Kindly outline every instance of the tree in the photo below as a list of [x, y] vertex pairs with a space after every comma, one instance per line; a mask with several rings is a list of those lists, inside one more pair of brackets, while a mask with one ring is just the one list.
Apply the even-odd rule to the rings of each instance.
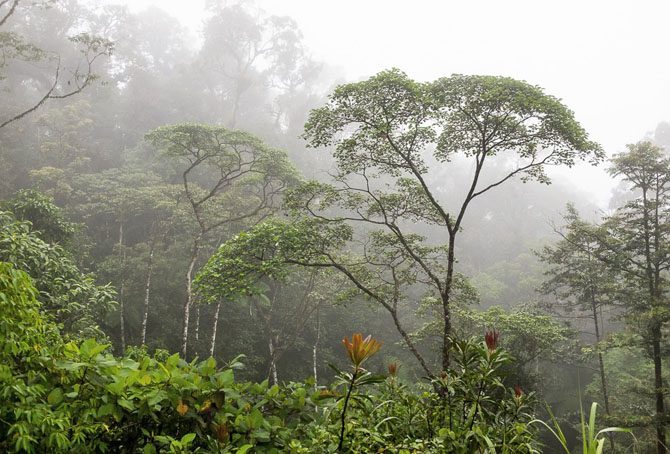
[[[269, 357], [268, 375], [272, 383], [278, 383], [277, 363], [284, 354], [296, 345], [307, 328], [307, 324], [326, 302], [335, 302], [344, 289], [341, 280], [335, 278], [329, 269], [318, 269], [304, 270], [289, 263], [297, 258], [298, 253], [304, 253], [311, 249], [306, 245], [310, 237], [307, 229], [298, 229], [277, 219], [269, 219], [235, 236], [221, 245], [198, 274], [195, 281], [199, 293], [208, 301], [217, 302], [217, 312], [222, 300], [231, 303], [248, 300], [250, 308], [254, 309], [267, 337]], [[213, 354], [214, 341], [209, 354]]]
[[[149, 133], [146, 138], [162, 155], [174, 160], [196, 227], [192, 233], [190, 259], [186, 274], [187, 297], [183, 309], [183, 325], [181, 345], [182, 354], [186, 354], [190, 313], [193, 302], [192, 280], [201, 249], [210, 234], [248, 222], [257, 222], [271, 213], [276, 207], [280, 196], [284, 189], [296, 180], [296, 174], [283, 152], [269, 147], [250, 134], [221, 127], [192, 124], [182, 124], [159, 128]], [[215, 316], [214, 325], [219, 320]]]
[[664, 398], [665, 392], [662, 355], [663, 327], [670, 318], [670, 307], [667, 300], [668, 274], [670, 267], [670, 168], [670, 159], [664, 156], [661, 149], [650, 142], [640, 142], [628, 146], [628, 151], [614, 156], [609, 170], [611, 175], [621, 178], [637, 196], [620, 207], [611, 215], [606, 217], [600, 225], [592, 227], [582, 225], [577, 232], [582, 237], [581, 244], [597, 244], [594, 254], [621, 282], [621, 290], [616, 297], [629, 324], [635, 327], [653, 363], [654, 376], [653, 391], [657, 453], [667, 453], [665, 427], [667, 418]]
[[634, 189], [641, 193], [640, 197], [627, 203], [603, 223], [605, 236], [600, 236], [603, 249], [602, 257], [617, 271], [621, 273], [630, 289], [627, 305], [632, 311], [635, 320], [642, 323], [642, 337], [651, 348], [651, 356], [654, 366], [655, 423], [657, 431], [657, 453], [666, 453], [665, 410], [661, 346], [663, 325], [669, 320], [670, 312], [667, 299], [668, 275], [670, 264], [670, 160], [662, 155], [662, 150], [649, 142], [643, 142], [628, 146], [628, 152], [617, 155], [613, 158], [610, 173], [614, 176], [620, 176]]
[[[104, 235], [99, 235], [94, 241], [98, 258], [96, 266], [102, 275], [114, 283], [118, 289], [118, 338], [120, 351], [124, 352], [127, 342], [126, 321], [125, 317], [127, 302], [131, 300], [128, 295], [127, 284], [138, 271], [130, 266], [128, 256], [135, 252], [131, 247], [138, 241], [137, 224], [142, 223], [141, 231], [143, 235], [149, 234], [149, 242], [155, 242], [158, 234], [156, 229], [161, 222], [160, 218], [167, 216], [169, 212], [175, 210], [179, 185], [165, 185], [158, 175], [141, 168], [126, 166], [92, 174], [75, 174], [68, 178], [71, 190], [65, 195], [73, 212], [79, 214], [86, 223], [90, 234], [100, 234], [99, 230], [104, 229]], [[146, 267], [151, 268], [151, 261]]]
[[[2, 55], [0, 62], [0, 71], [7, 66], [9, 61], [40, 62], [49, 62], [52, 69], [52, 74], [50, 78], [40, 77], [23, 78], [20, 84], [30, 86], [40, 93], [28, 106], [23, 104], [13, 111], [3, 112], [0, 118], [0, 129], [1, 129], [37, 110], [49, 100], [69, 98], [81, 92], [98, 78], [94, 71], [95, 62], [102, 57], [111, 55], [113, 44], [104, 38], [84, 33], [74, 35], [68, 38], [80, 52], [79, 60], [70, 68], [62, 62], [59, 54], [47, 51], [27, 41], [19, 34], [9, 29], [9, 21], [21, 8], [21, 0], [0, 0], [0, 51]], [[7, 78], [0, 72], [0, 82]], [[52, 2], [48, 1], [42, 2], [46, 5]], [[7, 109], [12, 106], [6, 105]]]
[[231, 128], [258, 130], [259, 119], [269, 119], [268, 115], [281, 92], [288, 93], [314, 65], [306, 55], [301, 36], [294, 21], [287, 17], [268, 16], [263, 12], [242, 4], [230, 4], [226, 2], [210, 1], [207, 7], [211, 15], [205, 23], [203, 44], [200, 53], [199, 64], [210, 98], [216, 100], [216, 111], [223, 109], [217, 121]]
[[572, 205], [568, 205], [565, 220], [567, 224], [565, 232], [558, 232], [562, 239], [557, 244], [545, 247], [537, 253], [541, 261], [550, 266], [545, 272], [546, 277], [539, 290], [544, 295], [554, 295], [557, 303], [550, 305], [562, 314], [574, 318], [589, 318], [592, 323], [593, 332], [597, 354], [602, 396], [606, 414], [610, 415], [610, 407], [606, 374], [601, 342], [605, 337], [604, 329], [603, 308], [617, 303], [617, 296], [621, 290], [618, 285], [616, 273], [598, 258], [599, 243], [591, 236], [582, 234], [590, 226], [579, 218], [579, 214]]
[[[457, 235], [463, 229], [467, 211], [474, 200], [513, 178], [550, 183], [544, 168], [551, 165], [572, 165], [578, 160], [587, 160], [594, 164], [602, 159], [603, 153], [598, 145], [588, 140], [587, 134], [561, 102], [535, 86], [504, 77], [454, 75], [428, 83], [417, 83], [395, 68], [379, 74], [366, 81], [342, 85], [335, 90], [326, 106], [313, 110], [305, 127], [305, 137], [311, 147], [333, 146], [337, 166], [332, 185], [309, 182], [291, 192], [287, 202], [292, 209], [327, 223], [344, 223], [361, 226], [364, 257], [364, 265], [355, 273], [351, 262], [340, 262], [336, 255], [312, 265], [324, 266], [327, 262], [344, 272], [361, 291], [388, 309], [400, 333], [404, 332], [398, 311], [398, 303], [412, 301], [408, 290], [420, 286], [426, 294], [437, 299], [441, 308], [441, 369], [448, 369], [452, 329], [452, 308], [459, 280], [456, 270]], [[459, 197], [442, 192], [442, 182], [435, 179], [434, 171], [457, 159], [465, 159], [471, 163], [473, 170], [466, 188]], [[428, 374], [434, 375], [406, 333], [402, 337]], [[505, 164], [497, 173], [487, 172], [487, 163], [497, 160]], [[429, 231], [434, 241], [416, 233], [418, 225]], [[374, 256], [366, 255], [369, 246], [376, 248]], [[437, 241], [446, 234], [446, 242]]]

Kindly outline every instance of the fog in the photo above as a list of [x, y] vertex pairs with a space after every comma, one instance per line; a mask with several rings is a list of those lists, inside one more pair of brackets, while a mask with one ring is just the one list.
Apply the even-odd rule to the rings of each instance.
[[[670, 4], [663, 1], [583, 1], [573, 0], [558, 2], [474, 0], [469, 2], [418, 0], [410, 3], [394, 0], [319, 2], [300, 0], [264, 0], [257, 3], [269, 13], [289, 16], [296, 20], [307, 46], [315, 58], [339, 69], [347, 80], [360, 80], [387, 68], [398, 67], [417, 80], [431, 80], [454, 73], [510, 76], [543, 87], [546, 92], [563, 100], [575, 113], [577, 118], [610, 155], [624, 151], [626, 145], [647, 136], [659, 122], [670, 120], [670, 61], [665, 57], [670, 36], [667, 26]], [[106, 1], [97, 3], [124, 3], [136, 12], [155, 5], [176, 17], [192, 31], [192, 39], [197, 42], [205, 15], [205, 1], [149, 0]], [[603, 168], [580, 166], [573, 170], [553, 169], [553, 173], [567, 178], [570, 184], [588, 193], [596, 205], [606, 207], [614, 184]]]
[[[633, 428], [637, 441], [622, 433], [608, 439], [607, 452], [665, 452], [670, 317], [670, 70], [667, 2], [414, 1], [138, 0], [0, 0], [0, 335], [0, 363], [17, 382], [41, 368], [35, 398], [56, 429], [20, 421], [23, 401], [0, 379], [0, 395], [11, 397], [0, 405], [0, 450], [140, 452], [237, 449], [307, 452], [364, 452], [369, 441], [373, 452], [487, 452], [489, 440], [502, 452], [567, 452], [581, 445], [578, 411], [596, 403], [598, 429], [614, 424]], [[93, 420], [90, 434], [63, 441], [63, 426], [78, 427], [80, 410]], [[567, 442], [538, 426], [535, 418], [565, 427]], [[79, 389], [104, 399], [80, 401]], [[14, 441], [3, 433], [31, 433]]]

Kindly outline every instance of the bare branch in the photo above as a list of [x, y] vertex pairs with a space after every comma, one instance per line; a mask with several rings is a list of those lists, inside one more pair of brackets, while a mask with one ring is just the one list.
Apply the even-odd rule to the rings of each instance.
[[[9, 6], [9, 10], [8, 11], [5, 15], [0, 18], [0, 28], [15, 11], [17, 6], [18, 6], [20, 0], [13, 0], [12, 4]], [[0, 2], [0, 8], [1, 8], [10, 0], [3, 0], [1, 1]]]

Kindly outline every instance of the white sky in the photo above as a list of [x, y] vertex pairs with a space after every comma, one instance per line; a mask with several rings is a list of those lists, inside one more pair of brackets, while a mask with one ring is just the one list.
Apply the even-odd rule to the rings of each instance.
[[[662, 0], [611, 1], [591, 0], [413, 0], [258, 0], [258, 4], [269, 13], [294, 17], [304, 35], [305, 42], [316, 58], [342, 69], [349, 80], [363, 79], [389, 67], [398, 67], [417, 80], [429, 80], [454, 73], [502, 75], [521, 79], [544, 88], [547, 93], [561, 98], [591, 135], [609, 154], [623, 151], [625, 144], [638, 141], [661, 121], [670, 120], [670, 2]], [[136, 12], [154, 3], [197, 31], [202, 23], [204, 0], [100, 0], [106, 3], [126, 3]], [[576, 186], [591, 192], [599, 203], [605, 203], [611, 182], [604, 172], [588, 168], [563, 171]]]

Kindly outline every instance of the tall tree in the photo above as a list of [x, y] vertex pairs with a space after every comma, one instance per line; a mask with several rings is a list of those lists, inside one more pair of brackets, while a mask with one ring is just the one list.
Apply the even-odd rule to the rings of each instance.
[[[367, 273], [378, 273], [381, 280], [395, 279], [394, 290], [387, 294], [378, 291], [368, 278], [359, 277], [347, 263], [335, 263], [366, 295], [384, 306], [395, 320], [400, 333], [404, 333], [397, 309], [399, 300], [408, 300], [407, 288], [419, 285], [440, 302], [442, 323], [440, 368], [448, 369], [452, 326], [451, 306], [457, 291], [456, 254], [457, 238], [464, 225], [466, 213], [474, 200], [513, 178], [550, 183], [544, 168], [553, 165], [572, 165], [578, 160], [601, 161], [603, 154], [599, 146], [592, 142], [569, 110], [558, 100], [533, 85], [503, 77], [453, 75], [430, 83], [416, 83], [397, 69], [380, 73], [368, 80], [337, 87], [327, 105], [312, 112], [305, 128], [305, 136], [312, 147], [333, 146], [337, 166], [333, 184], [307, 183], [291, 194], [290, 207], [325, 222], [359, 224], [373, 231], [379, 254], [368, 259], [364, 268]], [[470, 161], [473, 170], [466, 188], [455, 203], [447, 203], [442, 182], [434, 178], [434, 169], [440, 169], [456, 158]], [[416, 234], [416, 224], [432, 227], [448, 238], [442, 245]], [[406, 334], [402, 336], [428, 374], [433, 374]], [[487, 172], [487, 163], [494, 160], [504, 162], [506, 166], [496, 166], [497, 172]], [[400, 263], [411, 278], [395, 276]]]
[[195, 269], [201, 250], [212, 233], [232, 229], [237, 225], [256, 222], [265, 217], [274, 210], [284, 189], [295, 181], [296, 175], [284, 152], [269, 147], [250, 134], [221, 127], [191, 124], [183, 124], [158, 128], [147, 135], [147, 140], [157, 148], [160, 154], [173, 160], [196, 226], [191, 236], [190, 260], [186, 272], [186, 283], [187, 297], [183, 307], [183, 324], [181, 344], [182, 355], [187, 352], [190, 313], [194, 300], [192, 285]]
[[257, 121], [261, 118], [270, 119], [273, 99], [277, 93], [273, 93], [273, 88], [279, 92], [288, 90], [305, 65], [312, 66], [306, 57], [301, 35], [294, 21], [287, 17], [269, 16], [262, 11], [240, 3], [231, 5], [224, 2], [210, 1], [208, 7], [211, 15], [205, 23], [203, 44], [200, 53], [200, 65], [210, 97], [217, 101], [216, 109], [222, 113], [218, 121], [232, 128], [258, 129]]
[[638, 196], [624, 204], [598, 226], [592, 227], [582, 226], [577, 233], [586, 238], [582, 244], [597, 244], [594, 254], [622, 281], [620, 293], [617, 297], [629, 322], [641, 338], [653, 363], [653, 396], [655, 411], [654, 425], [656, 430], [657, 453], [666, 453], [666, 420], [665, 389], [663, 375], [663, 329], [670, 318], [670, 307], [667, 297], [670, 263], [670, 159], [664, 156], [661, 149], [650, 142], [640, 142], [628, 146], [628, 151], [614, 156], [610, 170], [611, 175], [621, 178]]
[[634, 312], [637, 320], [643, 319], [646, 329], [642, 330], [642, 336], [651, 348], [651, 357], [654, 364], [654, 393], [656, 417], [657, 453], [667, 453], [665, 423], [666, 413], [664, 397], [665, 393], [662, 371], [663, 366], [661, 349], [663, 325], [670, 319], [670, 307], [667, 300], [668, 274], [670, 267], [670, 159], [664, 157], [661, 149], [647, 141], [628, 146], [628, 152], [614, 156], [610, 173], [614, 176], [620, 176], [635, 190], [640, 192], [641, 196], [623, 206], [603, 224], [607, 234], [602, 244], [609, 254], [604, 256], [625, 278], [634, 291], [633, 298], [627, 302]]
[[605, 335], [604, 331], [603, 308], [617, 303], [617, 297], [620, 291], [617, 278], [617, 273], [598, 258], [599, 242], [583, 232], [591, 227], [580, 218], [578, 213], [572, 205], [568, 205], [566, 214], [564, 218], [567, 223], [565, 231], [558, 231], [562, 239], [557, 244], [544, 247], [538, 254], [540, 260], [550, 266], [545, 272], [545, 279], [538, 291], [546, 295], [553, 295], [557, 300], [549, 306], [560, 315], [575, 319], [586, 317], [590, 320], [595, 340], [602, 395], [605, 410], [608, 416], [611, 412], [607, 383], [607, 379], [601, 343]]

